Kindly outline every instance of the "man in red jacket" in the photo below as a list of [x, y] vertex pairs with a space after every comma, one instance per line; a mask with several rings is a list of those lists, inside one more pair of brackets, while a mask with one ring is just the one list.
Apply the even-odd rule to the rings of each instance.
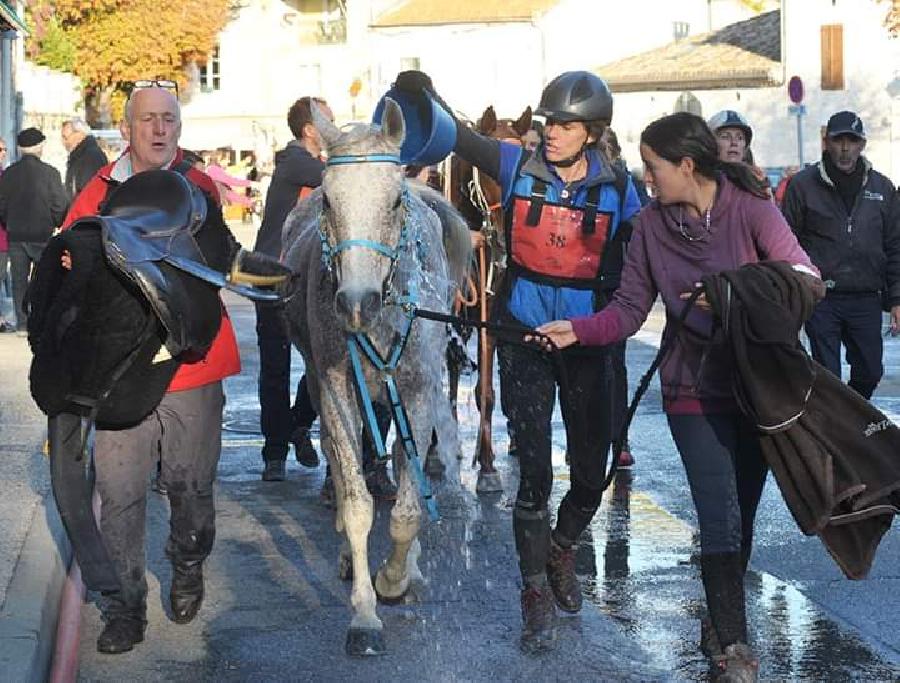
[[[211, 551], [215, 534], [213, 484], [221, 448], [221, 420], [224, 401], [222, 379], [241, 370], [234, 330], [223, 307], [221, 327], [205, 357], [181, 365], [156, 410], [134, 427], [121, 430], [96, 430], [94, 451], [96, 482], [102, 503], [100, 528], [121, 583], [122, 590], [104, 597], [103, 609], [106, 625], [97, 642], [97, 651], [113, 654], [129, 651], [143, 639], [146, 624], [145, 525], [147, 481], [156, 462], [161, 459], [163, 480], [167, 486], [171, 512], [171, 530], [165, 551], [174, 565], [170, 595], [173, 621], [182, 624], [193, 620], [203, 600], [202, 562]], [[155, 81], [153, 86], [134, 90], [127, 105], [121, 131], [130, 148], [115, 162], [102, 168], [86, 185], [69, 211], [64, 228], [81, 217], [95, 215], [113, 185], [143, 171], [179, 167], [183, 154], [178, 145], [181, 129], [180, 108], [175, 94]], [[190, 167], [185, 176], [202, 190], [218, 198], [214, 183], [202, 172]]]

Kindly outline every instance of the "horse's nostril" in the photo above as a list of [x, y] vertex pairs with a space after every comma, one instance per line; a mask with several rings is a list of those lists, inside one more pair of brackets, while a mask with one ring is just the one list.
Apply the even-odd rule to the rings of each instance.
[[369, 290], [362, 295], [361, 302], [361, 309], [364, 320], [369, 320], [377, 314], [381, 306], [381, 293], [374, 290]]
[[355, 328], [367, 326], [376, 317], [381, 307], [381, 295], [377, 290], [371, 289], [359, 290], [342, 288], [335, 294], [335, 309], [338, 316]]

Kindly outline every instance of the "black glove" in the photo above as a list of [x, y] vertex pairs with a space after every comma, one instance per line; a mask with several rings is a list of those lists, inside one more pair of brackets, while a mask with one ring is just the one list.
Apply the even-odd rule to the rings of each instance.
[[451, 108], [436, 92], [431, 79], [427, 74], [421, 71], [413, 70], [400, 72], [397, 76], [394, 85], [398, 90], [416, 95], [420, 95], [426, 93], [442, 108], [447, 112], [454, 121], [457, 121], [457, 117]]
[[281, 283], [291, 274], [291, 270], [276, 259], [260, 252], [248, 251], [241, 249], [233, 261], [231, 271], [228, 278], [231, 283], [246, 284], [258, 286], [273, 286]]
[[397, 89], [406, 92], [417, 94], [424, 92], [434, 95], [434, 87], [431, 79], [426, 73], [415, 70], [407, 70], [399, 73], [394, 84]]

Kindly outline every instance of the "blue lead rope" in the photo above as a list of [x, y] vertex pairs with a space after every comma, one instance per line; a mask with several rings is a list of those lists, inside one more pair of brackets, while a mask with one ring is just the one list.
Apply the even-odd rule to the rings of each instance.
[[381, 433], [375, 415], [373, 402], [364, 377], [360, 353], [361, 351], [377, 370], [382, 373], [387, 390], [392, 413], [404, 453], [412, 466], [417, 478], [420, 492], [431, 520], [436, 522], [439, 518], [439, 513], [428, 481], [424, 473], [410, 426], [408, 415], [404, 407], [394, 376], [398, 363], [410, 335], [413, 317], [407, 316], [403, 331], [397, 335], [387, 361], [383, 359], [366, 335], [358, 333], [348, 337], [347, 344], [359, 399], [365, 419], [379, 458], [384, 459], [387, 455], [384, 437]]

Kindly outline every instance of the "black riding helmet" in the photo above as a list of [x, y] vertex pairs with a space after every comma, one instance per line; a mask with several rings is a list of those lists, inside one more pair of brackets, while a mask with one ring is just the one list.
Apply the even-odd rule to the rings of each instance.
[[586, 71], [572, 71], [562, 73], [551, 81], [543, 90], [538, 108], [534, 114], [562, 122], [579, 121], [587, 122], [601, 120], [611, 124], [613, 111], [613, 97], [605, 81], [594, 74]]

